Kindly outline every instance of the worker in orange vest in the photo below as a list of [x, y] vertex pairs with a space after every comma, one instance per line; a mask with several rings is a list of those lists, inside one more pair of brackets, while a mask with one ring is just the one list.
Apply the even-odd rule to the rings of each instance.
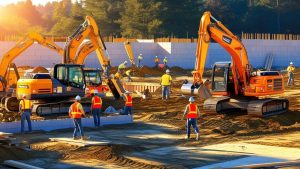
[[192, 125], [195, 131], [196, 135], [196, 140], [199, 140], [199, 130], [197, 126], [197, 119], [200, 115], [200, 113], [196, 103], [194, 103], [195, 101], [193, 97], [190, 97], [189, 100], [190, 103], [186, 106], [183, 117], [186, 115], [187, 117], [187, 134], [185, 138], [188, 139], [190, 138], [190, 129], [191, 125]]
[[32, 130], [31, 119], [30, 119], [32, 107], [32, 102], [30, 100], [26, 99], [26, 95], [24, 93], [22, 96], [22, 99], [19, 104], [19, 109], [21, 116], [21, 132], [23, 135], [24, 131], [24, 126], [25, 120], [26, 118], [28, 125], [28, 129], [30, 133]]
[[156, 57], [155, 55], [154, 63], [155, 61], [155, 66], [157, 69], [160, 61], [160, 60], [157, 55]]
[[131, 92], [127, 91], [126, 91], [124, 96], [123, 98], [125, 102], [124, 113], [126, 115], [132, 115], [132, 99]]
[[97, 96], [98, 92], [98, 90], [94, 90], [92, 93], [91, 107], [91, 111], [93, 116], [95, 127], [99, 127], [100, 125], [100, 116], [102, 105], [102, 101], [101, 97]]
[[85, 137], [82, 125], [81, 118], [85, 116], [85, 113], [82, 106], [80, 102], [81, 98], [78, 94], [75, 98], [75, 102], [70, 106], [69, 112], [69, 116], [72, 118], [73, 118], [74, 125], [75, 129], [74, 127], [73, 140], [78, 139], [77, 135], [78, 131], [79, 131], [81, 135], [81, 139], [84, 140], [89, 138], [87, 137]]

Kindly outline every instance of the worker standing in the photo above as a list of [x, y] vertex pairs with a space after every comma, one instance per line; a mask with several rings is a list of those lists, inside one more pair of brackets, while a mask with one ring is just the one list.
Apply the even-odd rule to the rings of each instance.
[[95, 127], [99, 127], [100, 125], [100, 116], [102, 105], [102, 101], [101, 97], [97, 96], [98, 92], [98, 90], [94, 90], [92, 94], [91, 107], [91, 111], [93, 116], [94, 122]]
[[290, 64], [287, 69], [288, 73], [288, 80], [287, 85], [290, 86], [292, 84], [294, 87], [294, 74], [295, 68], [292, 61], [291, 63], [290, 61]]
[[127, 91], [126, 90], [124, 97], [123, 95], [124, 102], [125, 100], [124, 113], [126, 115], [132, 115], [132, 99], [131, 92]]
[[21, 116], [21, 133], [24, 134], [24, 124], [26, 119], [28, 126], [29, 133], [30, 132], [32, 131], [31, 119], [30, 119], [32, 107], [32, 102], [30, 100], [26, 99], [26, 95], [24, 93], [22, 96], [22, 99], [19, 104], [19, 109]]
[[190, 129], [191, 125], [192, 125], [195, 131], [196, 135], [196, 140], [199, 140], [199, 130], [197, 126], [197, 120], [200, 116], [200, 113], [196, 103], [193, 97], [190, 97], [189, 100], [190, 103], [186, 106], [183, 117], [182, 116], [182, 120], [184, 116], [187, 116], [187, 120], [186, 124], [187, 130], [187, 134], [185, 138], [188, 139], [190, 138]]
[[170, 70], [168, 68], [166, 71], [166, 75], [165, 73], [161, 78], [162, 92], [162, 100], [164, 100], [164, 98], [167, 99], [169, 99], [170, 95], [170, 86], [172, 82], [172, 78], [170, 74]]
[[160, 60], [157, 55], [156, 57], [155, 55], [154, 64], [155, 62], [155, 67], [158, 68]]
[[141, 62], [143, 59], [143, 57], [141, 53], [138, 57], [138, 67], [141, 67]]
[[88, 137], [85, 137], [82, 125], [81, 118], [85, 116], [85, 113], [82, 106], [80, 102], [81, 98], [78, 94], [75, 98], [75, 102], [70, 106], [69, 112], [69, 115], [72, 119], [73, 117], [74, 128], [73, 137], [74, 141], [76, 139], [78, 139], [77, 134], [79, 132], [80, 132], [82, 141], [83, 140], [86, 139], [88, 139]]
[[127, 77], [128, 81], [128, 82], [132, 82], [131, 74], [132, 70], [130, 69], [125, 72], [125, 73]]
[[122, 74], [123, 74], [125, 69], [126, 69], [127, 63], [127, 61], [125, 61], [118, 66], [118, 71]]
[[167, 67], [167, 63], [168, 61], [167, 57], [164, 57], [163, 62], [165, 67]]

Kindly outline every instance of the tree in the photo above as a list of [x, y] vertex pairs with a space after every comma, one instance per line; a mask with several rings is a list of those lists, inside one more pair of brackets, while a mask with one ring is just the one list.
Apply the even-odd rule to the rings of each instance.
[[144, 1], [138, 0], [126, 0], [124, 6], [124, 10], [121, 14], [121, 18], [120, 18], [119, 22], [121, 26], [121, 33], [123, 37], [127, 37], [146, 38], [152, 37], [158, 33], [158, 30], [162, 23], [161, 19], [157, 16], [159, 16], [159, 11], [161, 7], [161, 2], [156, 2], [153, 0]]

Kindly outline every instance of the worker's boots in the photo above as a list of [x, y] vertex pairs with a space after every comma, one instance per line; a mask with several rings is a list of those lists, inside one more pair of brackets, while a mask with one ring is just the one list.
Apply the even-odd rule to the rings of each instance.
[[196, 135], [196, 139], [198, 142], [200, 135], [199, 137], [199, 133], [197, 133]]
[[89, 140], [91, 138], [87, 136], [83, 136], [82, 135], [81, 140]]

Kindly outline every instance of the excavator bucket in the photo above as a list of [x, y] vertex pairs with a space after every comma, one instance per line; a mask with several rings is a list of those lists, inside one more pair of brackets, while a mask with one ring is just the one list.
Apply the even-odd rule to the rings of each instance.
[[187, 95], [191, 95], [198, 96], [201, 98], [206, 99], [212, 96], [209, 89], [203, 84], [202, 84], [198, 86], [196, 86], [190, 83], [185, 83], [187, 84], [183, 84], [183, 86], [181, 88], [182, 93]]
[[110, 89], [114, 97], [117, 99], [121, 97], [124, 92], [125, 94], [125, 90], [122, 85], [119, 79], [106, 79], [106, 83], [107, 85]]

